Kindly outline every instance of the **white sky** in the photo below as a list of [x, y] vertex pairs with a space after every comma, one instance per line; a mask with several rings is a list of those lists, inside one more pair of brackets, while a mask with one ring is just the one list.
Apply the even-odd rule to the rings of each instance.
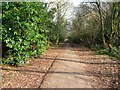
[[[97, 0], [68, 0], [68, 1], [73, 3], [74, 6], [76, 6], [82, 2], [92, 2], [90, 1], [95, 2]], [[116, 2], [120, 1], [120, 0], [101, 0], [99, 1], [108, 2]], [[60, 0], [44, 0], [42, 1], [53, 2], [58, 1]]]
[[70, 2], [72, 2], [74, 6], [76, 6], [82, 2], [84, 0], [70, 0]]
[[[84, 1], [82, 0], [68, 0], [68, 1], [73, 3], [74, 6], [78, 6], [76, 5], [80, 4], [80, 2]], [[42, 0], [48, 2], [54, 2], [59, 0]]]

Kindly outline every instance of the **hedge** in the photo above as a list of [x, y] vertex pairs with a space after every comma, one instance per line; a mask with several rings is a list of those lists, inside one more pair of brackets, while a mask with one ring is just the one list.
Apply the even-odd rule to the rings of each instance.
[[3, 56], [2, 54], [3, 58], [2, 63], [6, 64], [15, 65], [19, 65], [23, 64], [32, 56], [36, 57], [38, 56], [44, 51], [48, 48], [49, 44], [49, 38], [48, 40], [49, 31], [51, 28], [49, 27], [53, 18], [54, 11], [50, 10], [48, 12], [48, 8], [46, 3], [40, 2], [3, 2], [2, 5], [2, 44], [3, 52], [2, 50]]

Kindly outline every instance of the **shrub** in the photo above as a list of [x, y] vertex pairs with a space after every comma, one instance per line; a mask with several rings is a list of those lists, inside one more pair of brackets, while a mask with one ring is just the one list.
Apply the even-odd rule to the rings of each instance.
[[118, 48], [114, 47], [113, 47], [111, 52], [109, 54], [110, 56], [119, 58], [120, 60], [120, 45]]
[[18, 65], [22, 64], [31, 56], [39, 56], [48, 46], [48, 41], [49, 25], [51, 21], [52, 15], [53, 12], [48, 12], [47, 10], [47, 6], [45, 3], [41, 2], [37, 3], [32, 2], [26, 3], [28, 2], [8, 2], [10, 3], [3, 2], [2, 7], [2, 38], [3, 36], [2, 42], [3, 42], [2, 46], [6, 48], [3, 48], [3, 58], [2, 62], [6, 64], [14, 65]]
[[96, 54], [103, 54], [108, 55], [112, 57], [114, 57], [120, 59], [120, 45], [117, 49], [117, 47], [113, 47], [111, 52], [110, 53], [108, 49], [102, 49], [102, 48], [98, 50], [97, 48], [96, 50]]
[[80, 43], [80, 39], [79, 36], [78, 36], [74, 33], [72, 33], [68, 38], [69, 42], [71, 43], [75, 43], [79, 44]]
[[100, 45], [96, 44], [94, 45], [92, 45], [91, 48], [93, 51], [100, 50], [102, 47]]

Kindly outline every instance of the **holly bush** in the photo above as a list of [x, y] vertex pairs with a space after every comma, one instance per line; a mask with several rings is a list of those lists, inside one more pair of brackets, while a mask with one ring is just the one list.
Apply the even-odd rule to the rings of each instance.
[[51, 25], [53, 17], [54, 11], [52, 10], [48, 10], [47, 4], [42, 2], [4, 2], [2, 4], [2, 38], [3, 58], [2, 62], [6, 64], [15, 65], [20, 65], [25, 63], [28, 58], [32, 56], [36, 57], [38, 56], [44, 51], [48, 48], [49, 44], [49, 38], [48, 40], [49, 30], [52, 28], [48, 27]]

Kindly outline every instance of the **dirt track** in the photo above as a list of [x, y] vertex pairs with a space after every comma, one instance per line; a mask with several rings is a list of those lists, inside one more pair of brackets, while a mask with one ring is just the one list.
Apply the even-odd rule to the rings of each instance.
[[[77, 45], [72, 45], [75, 47], [72, 47], [68, 44], [66, 44], [61, 47], [57, 48], [52, 48], [50, 49], [39, 58], [38, 58], [33, 61], [32, 61], [24, 66], [20, 67], [14, 67], [6, 66], [2, 66], [2, 72], [3, 82], [2, 87], [5, 88], [50, 88], [114, 88], [112, 87], [117, 88], [118, 86], [118, 62], [116, 61], [112, 61], [108, 56], [102, 55], [96, 55], [91, 51], [88, 49], [84, 47], [80, 47]], [[51, 68], [51, 64], [53, 64], [52, 66]]]
[[79, 52], [75, 50], [78, 50], [74, 48], [74, 49], [69, 46], [69, 43], [61, 52], [57, 57], [53, 66], [49, 72], [48, 73], [41, 87], [46, 88], [92, 88], [92, 84], [91, 81], [93, 80], [93, 76], [88, 74], [86, 71], [86, 65], [84, 63], [80, 63], [81, 58], [80, 58], [78, 53], [76, 52]]

